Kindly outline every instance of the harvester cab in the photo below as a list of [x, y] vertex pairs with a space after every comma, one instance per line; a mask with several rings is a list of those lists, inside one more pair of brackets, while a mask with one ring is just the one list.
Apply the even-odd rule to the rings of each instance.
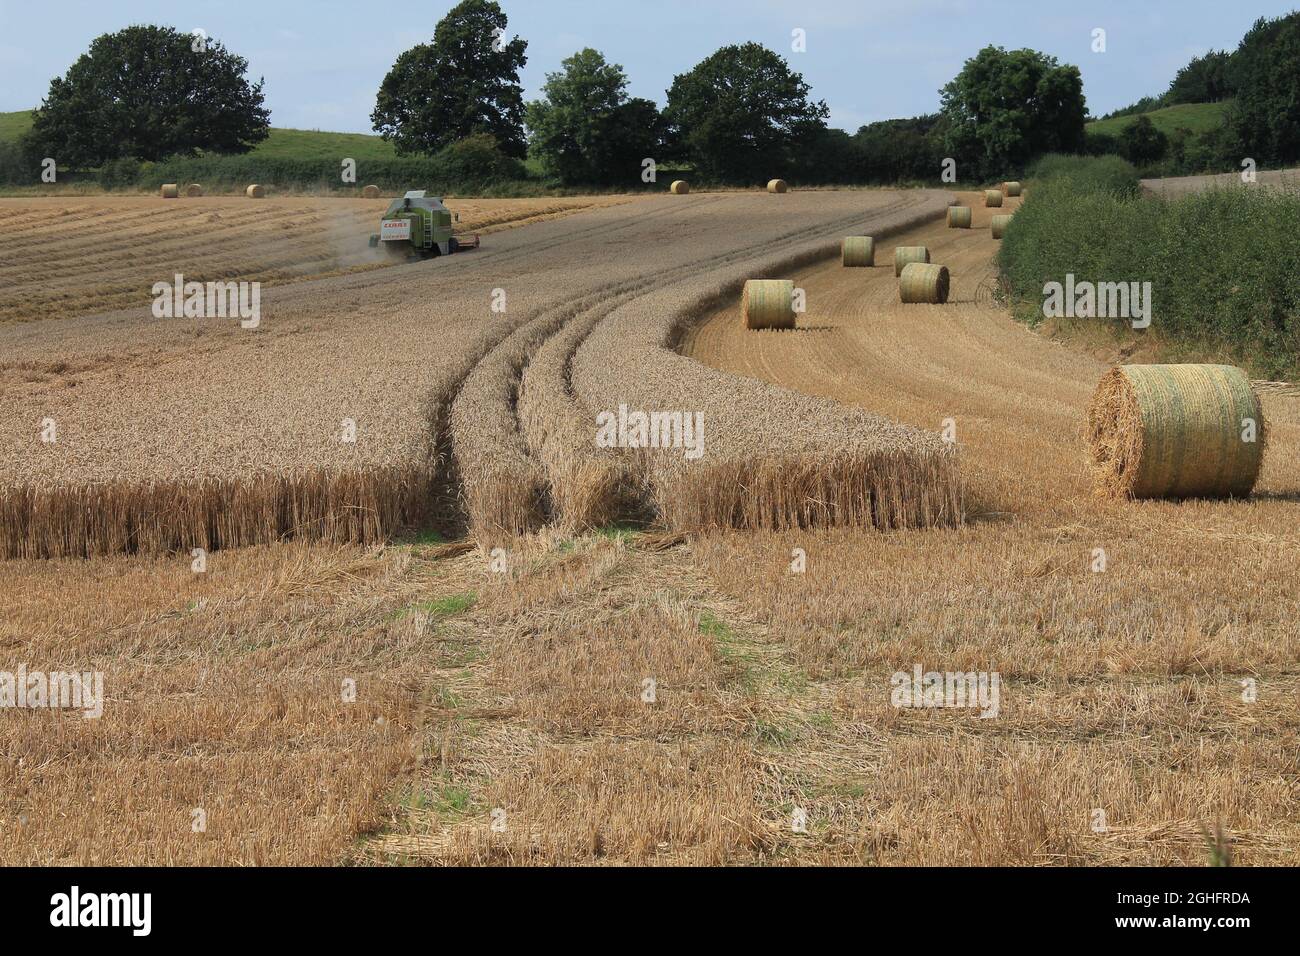
[[370, 235], [369, 245], [373, 248], [381, 247], [393, 254], [416, 258], [426, 258], [449, 254], [469, 248], [478, 248], [479, 236], [454, 236], [454, 223], [460, 218], [447, 209], [439, 197], [427, 197], [424, 190], [415, 190], [392, 202], [381, 219], [379, 233]]

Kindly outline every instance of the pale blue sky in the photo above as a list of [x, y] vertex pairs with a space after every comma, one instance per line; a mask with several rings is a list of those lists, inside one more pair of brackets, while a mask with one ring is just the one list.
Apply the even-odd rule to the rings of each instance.
[[[591, 45], [628, 70], [631, 93], [662, 102], [672, 79], [724, 44], [754, 40], [782, 53], [831, 107], [831, 124], [853, 131], [863, 122], [935, 111], [940, 87], [957, 73], [965, 60], [987, 44], [1040, 49], [1081, 68], [1089, 107], [1096, 116], [1164, 89], [1179, 65], [1210, 48], [1233, 48], [1256, 17], [1285, 14], [1300, 2], [1197, 0], [982, 0], [503, 0], [512, 33], [527, 38], [529, 62], [522, 77], [529, 99], [565, 56]], [[370, 133], [369, 115], [378, 85], [400, 51], [426, 40], [454, 0], [385, 0], [369, 3], [328, 0], [61, 0], [57, 4], [0, 0], [0, 112], [32, 107], [41, 101], [53, 76], [62, 75], [95, 36], [134, 23], [165, 23], [187, 32], [199, 26], [249, 60], [251, 77], [264, 76], [273, 125]], [[1107, 53], [1092, 53], [1091, 34], [1099, 26], [1107, 31]], [[791, 52], [791, 30], [806, 30], [807, 52]]]

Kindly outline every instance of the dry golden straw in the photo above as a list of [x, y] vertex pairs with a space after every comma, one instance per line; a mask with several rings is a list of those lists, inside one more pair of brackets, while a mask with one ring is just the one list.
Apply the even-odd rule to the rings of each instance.
[[224, 480], [162, 480], [147, 484], [118, 479], [95, 485], [67, 486], [28, 483], [0, 487], [0, 558], [40, 559], [70, 556], [85, 557], [121, 552], [145, 553], [244, 546], [287, 538], [365, 544], [382, 540], [399, 528], [423, 521], [430, 504], [434, 462], [405, 466], [338, 471], [312, 470], [290, 475], [264, 475]]
[[924, 246], [900, 246], [895, 248], [895, 276], [900, 277], [906, 265], [910, 263], [929, 263], [930, 259], [928, 248]]
[[949, 270], [945, 266], [922, 263], [910, 263], [903, 268], [899, 281], [900, 299], [904, 303], [944, 304], [948, 298], [950, 282]]
[[746, 280], [742, 291], [741, 310], [746, 329], [790, 329], [795, 327], [795, 313], [793, 309], [793, 281], [778, 279]]
[[1003, 195], [1001, 191], [996, 189], [985, 190], [985, 201], [986, 207], [992, 208], [1001, 207], [1003, 204]]
[[1009, 197], [1019, 197], [1022, 192], [1022, 184], [1018, 181], [1007, 181], [1002, 184], [1002, 190], [1005, 195]]
[[1115, 367], [1102, 378], [1087, 413], [1087, 429], [1100, 493], [1117, 498], [1241, 497], [1250, 494], [1260, 471], [1264, 447], [1264, 424], [1260, 404], [1245, 371], [1231, 366], [1200, 364], [1132, 365]]
[[785, 194], [788, 190], [788, 185], [786, 181], [782, 179], [772, 179], [767, 184], [767, 192], [775, 194]]
[[689, 182], [682, 180], [676, 180], [671, 183], [670, 192], [677, 195], [684, 195], [690, 193], [690, 186]]
[[867, 267], [874, 266], [874, 238], [867, 236], [850, 236], [843, 239], [841, 251], [843, 267]]
[[259, 184], [250, 184], [245, 191], [245, 195], [249, 198], [264, 198], [265, 194], [264, 187]]
[[189, 198], [197, 198], [203, 196], [203, 189], [200, 183], [189, 183], [186, 188], [186, 196]]
[[972, 220], [972, 211], [970, 207], [958, 206], [952, 206], [948, 208], [947, 221], [948, 228], [970, 228]]
[[169, 199], [179, 198], [179, 188], [177, 184], [173, 183], [161, 185], [160, 193], [162, 198]]
[[997, 239], [1003, 238], [1006, 228], [1013, 217], [1009, 214], [995, 215], [991, 217], [990, 227], [992, 238]]
[[362, 197], [366, 199], [376, 199], [380, 197], [380, 190], [378, 186], [371, 184], [364, 187], [362, 191]]

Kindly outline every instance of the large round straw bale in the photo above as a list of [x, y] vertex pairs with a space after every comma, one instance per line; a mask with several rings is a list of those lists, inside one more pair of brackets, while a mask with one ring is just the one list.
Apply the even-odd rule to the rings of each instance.
[[198, 198], [203, 196], [203, 190], [201, 184], [195, 183], [189, 183], [186, 188], [185, 195], [189, 198]]
[[742, 315], [746, 329], [789, 329], [795, 327], [795, 313], [793, 309], [793, 296], [794, 284], [792, 280], [770, 279], [751, 279], [744, 283], [742, 295]]
[[1022, 192], [1022, 184], [1018, 181], [1008, 181], [1001, 184], [1002, 192], [1009, 197], [1019, 197]]
[[788, 183], [782, 179], [772, 179], [767, 184], [767, 189], [768, 193], [781, 194], [788, 192]]
[[177, 184], [173, 183], [161, 184], [160, 192], [161, 198], [170, 199], [178, 198], [179, 194], [179, 188]]
[[842, 265], [846, 267], [867, 267], [874, 266], [874, 238], [867, 236], [849, 236], [842, 241]]
[[994, 239], [999, 239], [1003, 238], [1007, 226], [1010, 222], [1012, 218], [1011, 214], [993, 215], [990, 221], [991, 234]]
[[985, 201], [986, 207], [991, 208], [1001, 207], [1003, 204], [1003, 195], [1001, 191], [996, 189], [990, 189], [985, 191]]
[[900, 246], [895, 248], [895, 276], [900, 277], [905, 266], [911, 263], [930, 263], [929, 249], [925, 246]]
[[670, 192], [677, 195], [684, 195], [690, 193], [690, 186], [689, 182], [682, 180], [676, 180], [671, 183]]
[[1262, 462], [1265, 435], [1261, 407], [1246, 372], [1231, 366], [1200, 364], [1130, 365], [1115, 367], [1101, 379], [1087, 413], [1087, 429], [1100, 492], [1111, 497], [1146, 498], [1229, 497], [1248, 495], [1255, 484]]
[[947, 216], [947, 224], [949, 228], [970, 228], [972, 220], [972, 211], [970, 207], [958, 206], [949, 206]]
[[373, 184], [364, 186], [362, 192], [362, 197], [366, 199], [376, 199], [380, 197], [380, 190], [378, 186]]
[[904, 303], [944, 304], [948, 298], [950, 282], [949, 270], [941, 265], [913, 262], [905, 266], [899, 279], [900, 299]]
[[258, 184], [251, 184], [246, 188], [245, 193], [248, 198], [264, 198], [265, 194], [264, 187]]

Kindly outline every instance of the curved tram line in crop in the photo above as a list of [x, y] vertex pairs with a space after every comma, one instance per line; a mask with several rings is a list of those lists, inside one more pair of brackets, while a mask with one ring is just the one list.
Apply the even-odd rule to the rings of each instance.
[[[380, 540], [402, 527], [463, 521], [481, 541], [536, 529], [549, 521], [575, 530], [647, 508], [671, 527], [779, 527], [810, 524], [925, 525], [959, 521], [961, 504], [953, 456], [933, 436], [860, 412], [742, 380], [730, 381], [672, 352], [673, 341], [702, 302], [729, 293], [743, 278], [826, 252], [847, 231], [885, 232], [943, 212], [945, 193], [864, 191], [667, 197], [506, 233], [479, 253], [402, 269], [354, 275], [267, 292], [265, 335], [109, 317], [0, 330], [12, 340], [15, 360], [0, 371], [0, 394], [18, 406], [5, 440], [13, 450], [0, 492], [0, 556], [29, 557], [220, 548], [294, 537], [350, 544]], [[709, 453], [696, 473], [663, 456], [595, 449], [593, 408], [638, 407], [698, 411], [709, 424]], [[63, 429], [59, 444], [35, 445], [28, 426], [49, 418]], [[348, 411], [363, 435], [357, 446], [340, 448], [332, 436]], [[500, 287], [511, 295], [507, 312], [482, 321], [489, 290]]]

